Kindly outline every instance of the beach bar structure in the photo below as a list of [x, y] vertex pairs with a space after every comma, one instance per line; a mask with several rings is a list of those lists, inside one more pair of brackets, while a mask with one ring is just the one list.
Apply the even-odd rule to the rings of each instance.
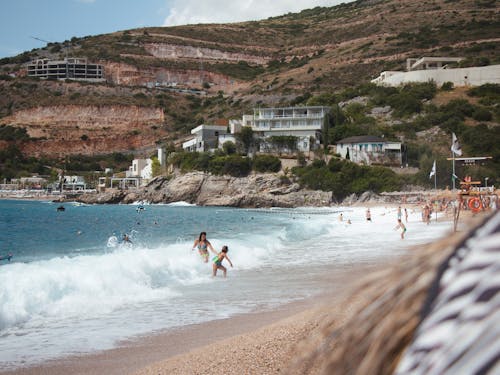
[[97, 82], [104, 81], [104, 69], [102, 65], [88, 63], [86, 59], [74, 58], [66, 58], [63, 60], [38, 59], [30, 62], [27, 67], [27, 72], [28, 76], [37, 78], [58, 80], [59, 79], [66, 79], [90, 81]]

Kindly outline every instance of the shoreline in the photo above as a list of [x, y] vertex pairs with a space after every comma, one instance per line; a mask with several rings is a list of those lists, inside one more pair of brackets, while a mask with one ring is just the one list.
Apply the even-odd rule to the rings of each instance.
[[[344, 300], [351, 289], [357, 284], [357, 280], [367, 273], [378, 271], [383, 264], [372, 264], [340, 269], [333, 275], [325, 276], [323, 281], [325, 288], [321, 293], [304, 299], [278, 306], [268, 311], [244, 313], [227, 318], [180, 327], [129, 339], [119, 343], [116, 348], [97, 352], [60, 358], [25, 367], [0, 372], [3, 375], [24, 375], [47, 374], [55, 375], [72, 374], [106, 374], [110, 375], [129, 374], [159, 374], [149, 367], [158, 365], [180, 367], [179, 362], [185, 362], [185, 356], [204, 356], [207, 350], [223, 345], [235, 346], [246, 340], [268, 341], [270, 336], [279, 335], [286, 335], [289, 339], [273, 337], [280, 342], [280, 351], [290, 352], [297, 339], [321, 324], [316, 318], [327, 305]], [[186, 367], [178, 372], [172, 368], [162, 374], [185, 374]], [[287, 360], [278, 364], [282, 369]]]

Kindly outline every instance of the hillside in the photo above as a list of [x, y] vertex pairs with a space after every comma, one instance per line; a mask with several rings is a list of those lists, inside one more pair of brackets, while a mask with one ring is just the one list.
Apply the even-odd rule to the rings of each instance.
[[[406, 0], [360, 0], [333, 7], [321, 7], [258, 21], [229, 24], [205, 24], [171, 27], [152, 27], [68, 40], [24, 53], [15, 57], [0, 59], [3, 74], [0, 78], [0, 124], [25, 129], [30, 139], [16, 144], [26, 156], [58, 156], [76, 154], [92, 155], [115, 152], [151, 152], [158, 143], [180, 142], [194, 126], [221, 118], [239, 118], [255, 106], [304, 104], [313, 99], [329, 106], [349, 97], [346, 92], [378, 75], [383, 70], [403, 70], [407, 57], [432, 56], [466, 56], [465, 65], [500, 63], [499, 48], [500, 8], [495, 0], [432, 0], [421, 2]], [[60, 59], [65, 56], [84, 57], [105, 67], [107, 82], [96, 84], [63, 81], [53, 82], [24, 77], [23, 63], [38, 58]], [[177, 92], [184, 88], [198, 90], [185, 93]], [[467, 101], [472, 99], [463, 92], [459, 96]], [[478, 121], [469, 121], [468, 125], [478, 125]], [[495, 119], [488, 126], [498, 125]]]

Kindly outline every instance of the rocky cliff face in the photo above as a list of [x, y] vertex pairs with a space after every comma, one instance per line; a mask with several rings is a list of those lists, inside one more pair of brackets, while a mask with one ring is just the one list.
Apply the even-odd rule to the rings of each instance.
[[151, 146], [162, 134], [161, 126], [164, 122], [164, 114], [162, 109], [133, 106], [86, 106], [69, 105], [63, 106], [38, 107], [19, 111], [12, 115], [1, 119], [0, 124], [7, 124], [24, 127], [31, 138], [38, 138], [37, 142], [27, 142], [21, 146], [24, 153], [31, 156], [80, 154], [105, 153], [135, 149]]
[[241, 178], [226, 176], [215, 176], [200, 172], [193, 172], [169, 180], [164, 177], [155, 178], [148, 186], [141, 190], [132, 192], [111, 191], [100, 195], [87, 195], [80, 197], [81, 201], [88, 203], [132, 203], [138, 201], [147, 201], [153, 203], [168, 203], [182, 201], [204, 206], [260, 207], [289, 207], [312, 206], [327, 206], [331, 204], [332, 196], [330, 192], [303, 190], [296, 184], [283, 184], [278, 176], [273, 174], [259, 174]]
[[223, 51], [216, 49], [183, 45], [155, 43], [144, 44], [144, 48], [152, 55], [158, 58], [165, 59], [177, 59], [179, 58], [211, 60], [231, 62], [245, 61], [251, 64], [266, 64], [270, 59], [269, 57], [252, 55], [244, 53], [239, 53]]
[[200, 88], [204, 82], [209, 82], [215, 85], [226, 85], [232, 81], [229, 77], [218, 73], [196, 70], [188, 70], [161, 68], [142, 68], [122, 63], [102, 62], [106, 72], [106, 77], [108, 81], [118, 85], [139, 86], [154, 86], [157, 84], [161, 86], [168, 86], [179, 85], [191, 87], [196, 87]]

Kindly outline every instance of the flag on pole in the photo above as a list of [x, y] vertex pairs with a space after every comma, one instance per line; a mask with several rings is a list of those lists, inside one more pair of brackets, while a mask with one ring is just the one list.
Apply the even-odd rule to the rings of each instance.
[[461, 147], [455, 134], [456, 133], [452, 133], [452, 140], [451, 151], [455, 154], [461, 157], [462, 153]]
[[433, 166], [430, 172], [429, 177], [430, 178], [436, 174], [436, 161], [434, 161]]

